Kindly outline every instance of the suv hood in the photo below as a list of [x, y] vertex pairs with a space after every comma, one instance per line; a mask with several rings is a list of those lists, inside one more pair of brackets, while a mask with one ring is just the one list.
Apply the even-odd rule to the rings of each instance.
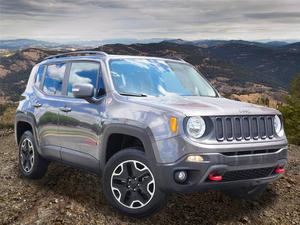
[[213, 97], [189, 96], [173, 96], [171, 97], [166, 96], [162, 97], [146, 97], [144, 98], [130, 97], [130, 99], [137, 103], [143, 104], [160, 109], [164, 109], [173, 112], [175, 111], [181, 113], [185, 114], [187, 116], [207, 116], [238, 115], [269, 115], [280, 114], [280, 112], [274, 109], [265, 107], [258, 105], [236, 101], [228, 99], [221, 97], [217, 98]]

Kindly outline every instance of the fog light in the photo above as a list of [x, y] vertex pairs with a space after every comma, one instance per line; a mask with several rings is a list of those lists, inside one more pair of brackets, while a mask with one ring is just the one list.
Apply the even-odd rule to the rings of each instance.
[[187, 172], [185, 171], [177, 171], [176, 173], [175, 171], [174, 178], [175, 176], [175, 181], [178, 183], [184, 183], [186, 181], [187, 177]]
[[187, 157], [186, 161], [191, 162], [202, 162], [204, 160], [202, 156], [198, 155], [191, 155]]

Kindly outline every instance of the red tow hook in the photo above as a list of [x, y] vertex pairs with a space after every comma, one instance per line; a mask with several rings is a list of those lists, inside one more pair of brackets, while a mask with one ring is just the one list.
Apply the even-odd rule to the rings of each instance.
[[278, 174], [283, 174], [285, 171], [285, 169], [280, 167], [278, 167], [275, 169], [275, 173]]
[[209, 179], [212, 181], [221, 181], [222, 180], [222, 176], [220, 175], [215, 175], [212, 173], [210, 174], [209, 175]]

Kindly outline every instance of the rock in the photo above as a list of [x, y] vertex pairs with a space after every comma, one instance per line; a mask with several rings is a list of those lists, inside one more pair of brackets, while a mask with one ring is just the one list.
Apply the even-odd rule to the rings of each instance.
[[239, 220], [241, 221], [239, 222], [242, 222], [244, 224], [250, 223], [250, 219], [246, 216], [245, 216]]

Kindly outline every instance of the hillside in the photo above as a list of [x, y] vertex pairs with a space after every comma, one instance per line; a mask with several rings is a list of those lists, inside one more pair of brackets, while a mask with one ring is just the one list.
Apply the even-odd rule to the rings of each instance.
[[57, 51], [50, 51], [32, 48], [33, 49], [28, 49], [17, 52], [6, 57], [5, 56], [0, 58], [0, 103], [7, 100], [16, 101], [18, 100], [20, 95], [24, 90], [26, 86], [26, 83], [33, 65], [40, 61], [45, 57], [51, 54], [55, 54]]
[[[252, 45], [236, 44], [227, 44], [210, 48], [209, 51], [212, 55], [212, 56], [230, 64], [236, 69], [239, 69], [248, 74], [247, 78], [258, 83], [265, 84], [274, 87], [280, 87], [287, 88], [292, 79], [295, 74], [300, 72], [300, 52], [293, 52], [289, 49], [293, 48], [291, 47], [270, 48]], [[239, 78], [237, 75], [237, 79]]]
[[[290, 82], [295, 74], [300, 73], [300, 52], [298, 51], [299, 43], [287, 45], [272, 47], [268, 44], [262, 44], [256, 45], [251, 42], [221, 42], [211, 46], [206, 47], [183, 43], [179, 44], [171, 41], [165, 41], [160, 43], [138, 44], [133, 44], [129, 45], [117, 44], [106, 45], [92, 50], [103, 50], [109, 53], [116, 54], [141, 55], [166, 57], [171, 58], [181, 58], [192, 64], [202, 72], [216, 87], [220, 92], [226, 95], [235, 94], [263, 93], [268, 92], [282, 92], [287, 90]], [[8, 52], [0, 57], [0, 103], [6, 101], [17, 101], [20, 95], [24, 89], [31, 69], [33, 65], [49, 55], [58, 53], [58, 50], [51, 50], [35, 48], [29, 48], [13, 52]]]
[[105, 51], [115, 54], [131, 54], [148, 55], [176, 58], [181, 58], [197, 67], [207, 78], [212, 80], [220, 77], [224, 77], [228, 79], [228, 84], [240, 87], [246, 86], [250, 86], [244, 84], [248, 82], [262, 84], [276, 89], [281, 88], [286, 89], [295, 73], [300, 71], [300, 58], [300, 54], [296, 53], [290, 53], [267, 47], [260, 47], [251, 45], [237, 44], [228, 44], [215, 46], [206, 48], [198, 47], [194, 45], [179, 44], [166, 42], [160, 42], [162, 43], [126, 45], [108, 45], [103, 47]]

